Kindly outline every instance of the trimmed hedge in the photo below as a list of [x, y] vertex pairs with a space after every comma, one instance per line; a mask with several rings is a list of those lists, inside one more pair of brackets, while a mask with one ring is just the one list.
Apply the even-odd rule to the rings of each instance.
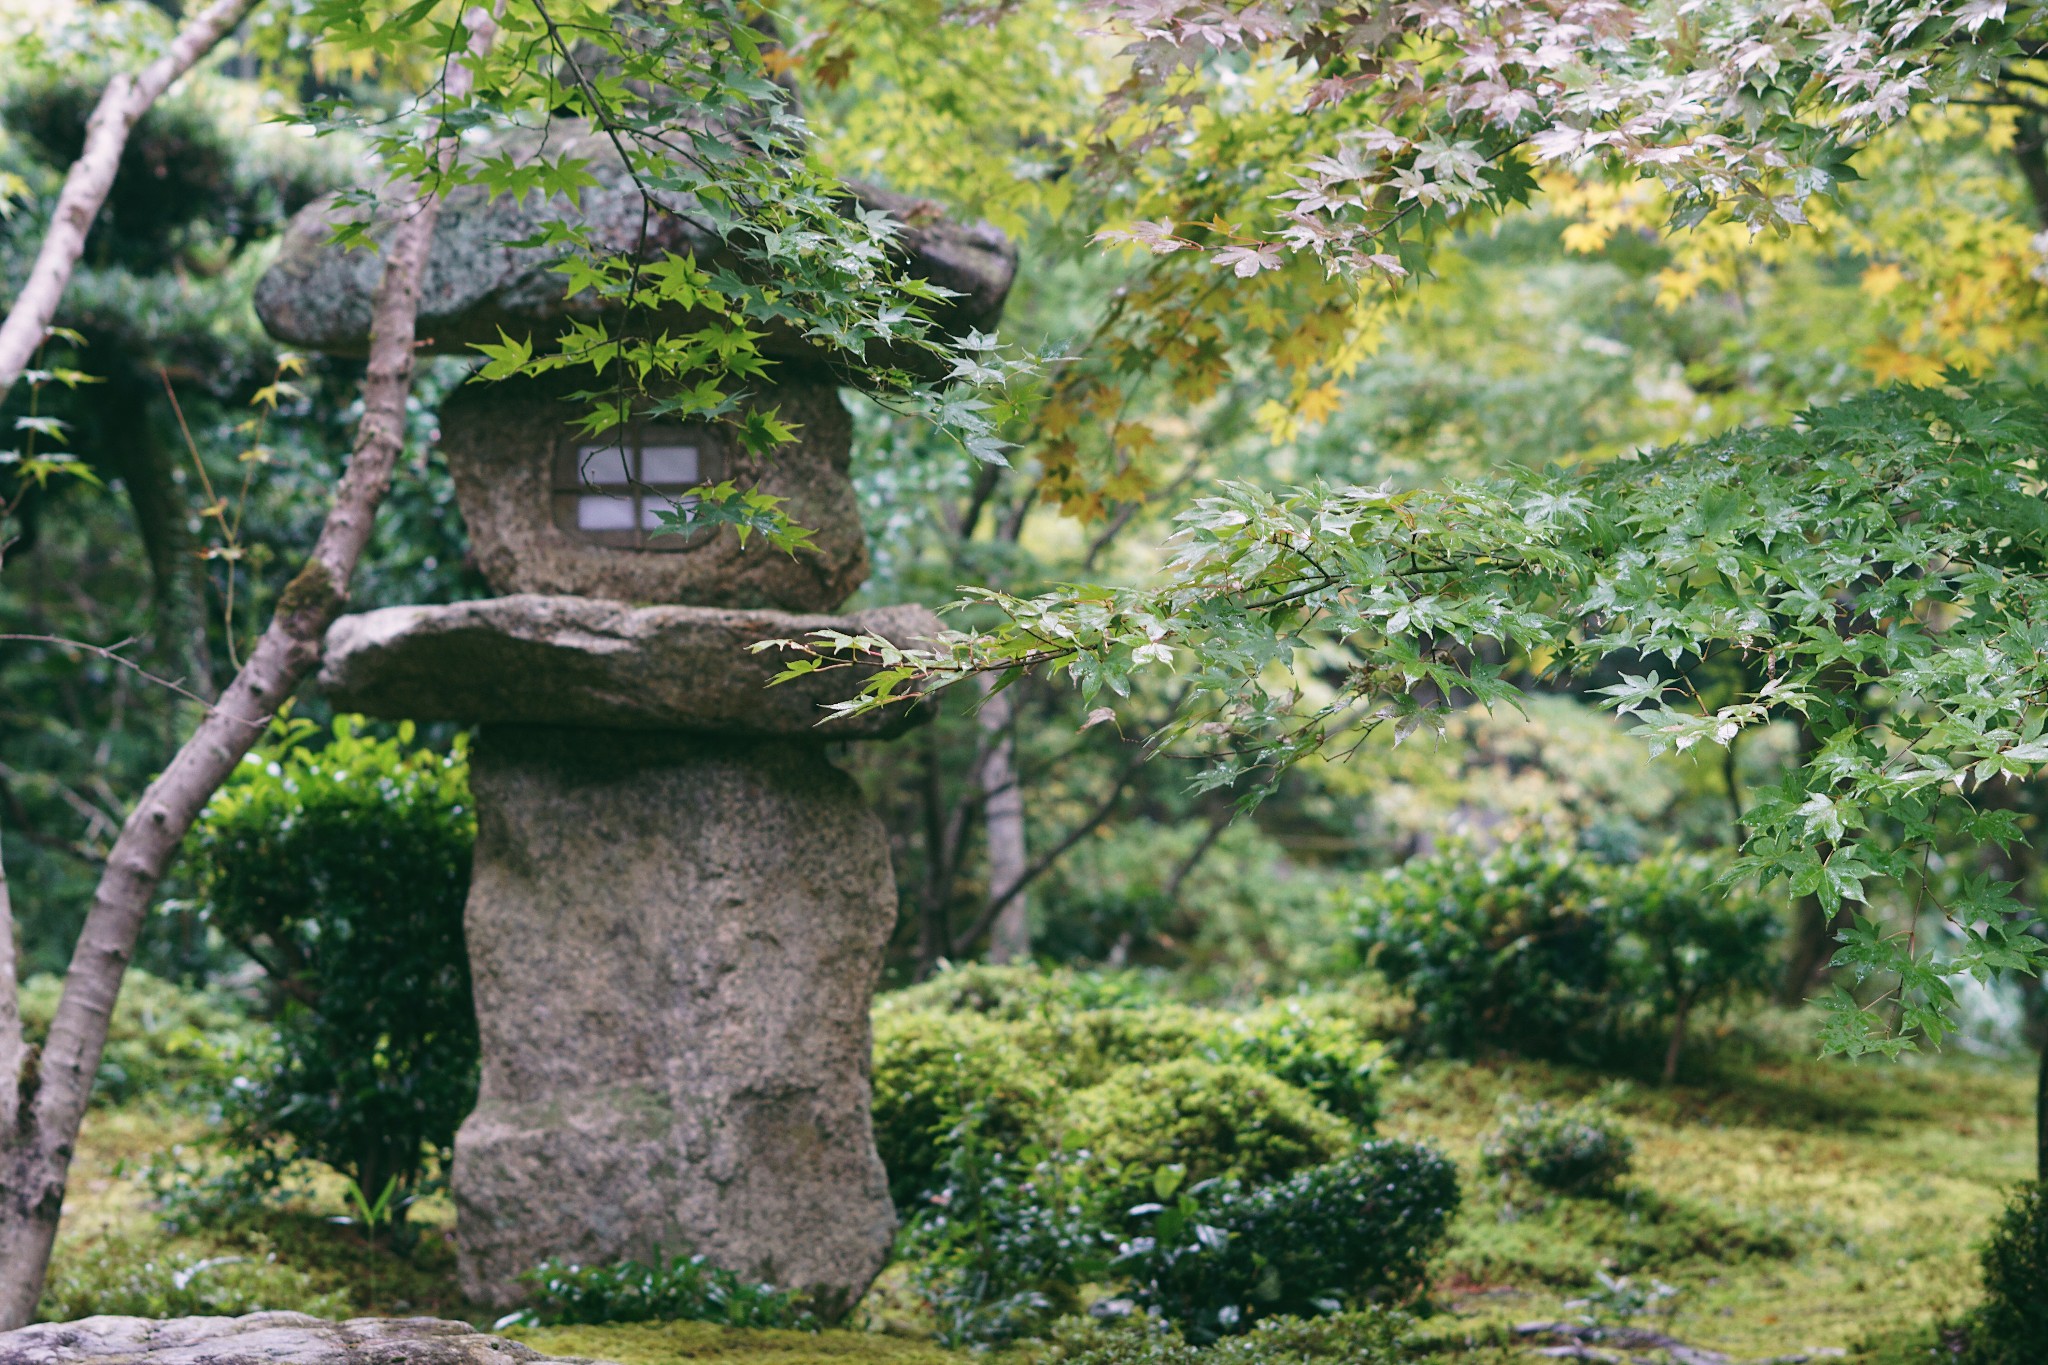
[[940, 1185], [955, 1130], [973, 1108], [983, 1138], [1015, 1154], [1042, 1138], [1056, 1102], [1044, 1068], [1017, 1046], [1004, 1026], [975, 1014], [893, 1011], [876, 1014], [873, 1071], [873, 1118], [876, 1144], [888, 1173], [891, 1196], [899, 1209], [911, 1209]]
[[1185, 1058], [1156, 1065], [1136, 1064], [1120, 1068], [1102, 1082], [1071, 1096], [1066, 1113], [1062, 1140], [1069, 1151], [1087, 1150], [1100, 1163], [1112, 1202], [1121, 1197], [1134, 1204], [1147, 1199], [1158, 1169], [1182, 1167], [1191, 1181], [1221, 1178], [1259, 1184], [1286, 1177], [1303, 1168], [1334, 1160], [1349, 1150], [1357, 1136], [1351, 1127], [1318, 1106], [1308, 1094], [1255, 1067]]

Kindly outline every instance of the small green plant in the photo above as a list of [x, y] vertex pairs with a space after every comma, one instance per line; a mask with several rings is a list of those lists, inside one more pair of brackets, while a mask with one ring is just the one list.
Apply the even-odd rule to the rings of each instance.
[[1293, 1086], [1251, 1066], [1186, 1058], [1157, 1065], [1134, 1065], [1120, 1068], [1100, 1083], [1070, 1097], [1062, 1141], [1067, 1150], [1091, 1152], [1100, 1169], [1108, 1197], [1127, 1206], [1150, 1198], [1155, 1171], [1170, 1166], [1185, 1169], [1191, 1182], [1223, 1177], [1256, 1186], [1344, 1155], [1358, 1139], [1355, 1131]]
[[346, 1294], [321, 1289], [305, 1272], [279, 1262], [274, 1254], [198, 1256], [163, 1249], [160, 1238], [107, 1235], [59, 1245], [37, 1314], [45, 1321], [63, 1321], [103, 1314], [154, 1318], [235, 1315], [268, 1310], [298, 1311], [333, 1319], [350, 1315]]
[[[374, 1253], [378, 1228], [391, 1226], [410, 1201], [410, 1197], [393, 1202], [399, 1191], [398, 1178], [394, 1175], [388, 1179], [376, 1199], [372, 1201], [353, 1178], [345, 1178], [344, 1195], [356, 1212], [335, 1216], [331, 1221], [341, 1225], [358, 1226], [364, 1230], [366, 1245]], [[370, 1303], [374, 1308], [376, 1296], [373, 1256], [368, 1287]]]
[[1570, 1195], [1595, 1195], [1610, 1192], [1631, 1168], [1634, 1144], [1609, 1115], [1592, 1106], [1583, 1104], [1562, 1110], [1541, 1102], [1519, 1108], [1504, 1117], [1485, 1137], [1481, 1168], [1490, 1175], [1525, 1179], [1546, 1189]]
[[706, 1321], [734, 1327], [818, 1330], [820, 1323], [795, 1291], [748, 1280], [697, 1255], [664, 1259], [658, 1252], [650, 1262], [632, 1260], [591, 1267], [552, 1258], [520, 1278], [532, 1290], [533, 1305], [498, 1321], [497, 1327], [577, 1325], [663, 1321]]
[[1254, 1188], [1218, 1179], [1180, 1189], [1170, 1177], [1155, 1188], [1159, 1200], [1132, 1209], [1133, 1218], [1150, 1221], [1145, 1234], [1123, 1243], [1115, 1268], [1132, 1279], [1136, 1301], [1172, 1319], [1195, 1341], [1245, 1331], [1265, 1317], [1326, 1315], [1374, 1302], [1406, 1300], [1425, 1287], [1430, 1258], [1441, 1244], [1460, 1197], [1455, 1166], [1431, 1148], [1391, 1141], [1364, 1143], [1342, 1159], [1298, 1172], [1284, 1181]]
[[190, 857], [197, 902], [210, 923], [266, 969], [277, 1005], [273, 1040], [221, 1096], [224, 1144], [258, 1177], [281, 1169], [287, 1155], [326, 1163], [368, 1192], [396, 1182], [395, 1222], [403, 1223], [408, 1196], [445, 1160], [457, 1125], [474, 1103], [478, 1046], [462, 920], [475, 827], [464, 754], [413, 750], [409, 725], [391, 739], [370, 739], [341, 717], [323, 746], [308, 722], [285, 718], [209, 803], [194, 832]]
[[1963, 1335], [1968, 1343], [1962, 1357], [1967, 1365], [2038, 1365], [2048, 1336], [2048, 1185], [2028, 1183], [2015, 1191], [1980, 1252], [1985, 1301], [1966, 1319]]

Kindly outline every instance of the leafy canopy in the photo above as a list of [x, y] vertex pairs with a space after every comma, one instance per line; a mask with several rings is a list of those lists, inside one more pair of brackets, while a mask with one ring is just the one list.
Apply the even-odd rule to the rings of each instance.
[[[1874, 885], [1899, 885], [1941, 912], [1954, 933], [1941, 952], [1860, 915], [1840, 956], [1858, 978], [1895, 977], [1898, 1011], [1888, 1016], [1838, 990], [1824, 1040], [1831, 1050], [1888, 1052], [1948, 1033], [1954, 976], [2039, 969], [2048, 954], [2006, 886], [1978, 878], [1946, 902], [1927, 860], [1941, 838], [2008, 844], [2020, 836], [2014, 815], [1972, 800], [1983, 782], [2033, 775], [2048, 755], [2048, 511], [2041, 499], [2048, 416], [2039, 392], [1972, 394], [1956, 389], [1890, 391], [1807, 413], [1793, 426], [1750, 430], [1579, 471], [1541, 469], [1416, 491], [1320, 484], [1281, 492], [1230, 484], [1183, 513], [1163, 581], [1141, 589], [1078, 588], [1023, 598], [982, 591], [1008, 618], [998, 629], [890, 658], [849, 710], [883, 704], [913, 682], [1043, 666], [1067, 673], [1088, 696], [1126, 693], [1144, 670], [1177, 673], [1192, 700], [1156, 741], [1203, 757], [1205, 786], [1274, 778], [1291, 763], [1390, 724], [1402, 735], [1440, 723], [1455, 703], [1515, 704], [1525, 683], [1620, 662], [1622, 681], [1598, 690], [1659, 750], [1723, 746], [1772, 719], [1796, 715], [1813, 739], [1803, 764], [1746, 812], [1747, 845], [1734, 871], [1816, 896], [1829, 911], [1867, 902]], [[789, 674], [875, 657], [863, 641], [811, 640]], [[1701, 690], [1699, 664], [1739, 664], [1727, 696]]]

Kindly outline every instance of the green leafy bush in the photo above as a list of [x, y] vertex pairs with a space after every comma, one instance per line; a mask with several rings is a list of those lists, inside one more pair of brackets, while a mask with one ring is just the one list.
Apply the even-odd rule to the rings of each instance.
[[1014, 1154], [1039, 1140], [1051, 1105], [1051, 1085], [1043, 1067], [1019, 1049], [1006, 1027], [978, 1015], [919, 1011], [893, 1011], [876, 1015], [872, 1077], [874, 1137], [889, 1177], [891, 1195], [900, 1210], [916, 1209], [925, 1194], [939, 1187], [953, 1134], [972, 1108], [984, 1140]]
[[1114, 1319], [1068, 1318], [1054, 1326], [1045, 1358], [1060, 1365], [1307, 1365], [1311, 1362], [1328, 1362], [1332, 1365], [1400, 1365], [1408, 1359], [1400, 1344], [1409, 1322], [1402, 1313], [1370, 1306], [1360, 1311], [1312, 1318], [1277, 1316], [1259, 1320], [1249, 1331], [1202, 1346], [1192, 1345], [1170, 1321], [1138, 1312]]
[[1379, 1117], [1379, 1072], [1384, 1062], [1384, 1045], [1368, 1037], [1362, 1024], [1337, 1002], [1327, 999], [1288, 1000], [1239, 1016], [1225, 1016], [1210, 1045], [1214, 1057], [1258, 1067], [1308, 1093], [1324, 1108], [1369, 1134]]
[[1620, 996], [1647, 1018], [1670, 1022], [1665, 1079], [1675, 1077], [1687, 1021], [1695, 1008], [1744, 992], [1759, 993], [1771, 987], [1778, 968], [1777, 940], [1782, 927], [1780, 916], [1761, 898], [1742, 890], [1718, 885], [1718, 866], [1704, 857], [1666, 853], [1603, 871], [1601, 876], [1609, 909], [1609, 966]]
[[[1756, 899], [1717, 887], [1712, 863], [1669, 853], [1614, 867], [1603, 866], [1569, 849], [1526, 839], [1482, 853], [1461, 846], [1365, 880], [1355, 890], [1356, 931], [1367, 961], [1414, 998], [1407, 1045], [1414, 1050], [1469, 1056], [1484, 1045], [1544, 1056], [1590, 1056], [1653, 1021], [1681, 1032], [1690, 1012], [1766, 982], [1774, 964], [1773, 917]], [[1675, 1068], [1676, 1041], [1666, 1056]]]
[[534, 1303], [500, 1325], [589, 1325], [670, 1320], [715, 1322], [734, 1327], [816, 1329], [821, 1325], [796, 1292], [749, 1281], [731, 1271], [712, 1265], [701, 1255], [663, 1259], [657, 1254], [651, 1263], [629, 1260], [609, 1265], [587, 1267], [553, 1258], [519, 1278], [532, 1289]]
[[198, 1315], [234, 1315], [267, 1310], [299, 1311], [334, 1319], [350, 1315], [346, 1294], [321, 1290], [306, 1273], [277, 1262], [275, 1255], [237, 1255], [200, 1257], [162, 1250], [161, 1239], [105, 1236], [79, 1244], [60, 1244], [37, 1313], [42, 1321], [63, 1321], [103, 1314], [159, 1318]]
[[1168, 1004], [1142, 1008], [1109, 1008], [1045, 1014], [1008, 1025], [1018, 1046], [1059, 1077], [1064, 1086], [1079, 1087], [1097, 1084], [1121, 1066], [1140, 1063], [1160, 1063], [1209, 1053], [1218, 1030], [1213, 1013]]
[[[255, 1029], [241, 1003], [218, 991], [186, 988], [133, 968], [124, 977], [94, 1085], [94, 1102], [124, 1104], [146, 1096], [176, 1101], [219, 1079], [221, 1057], [245, 1045]], [[41, 973], [23, 982], [20, 993], [22, 1020], [29, 1042], [40, 1044], [46, 1036], [62, 993], [62, 977]]]
[[937, 1320], [939, 1341], [948, 1346], [1000, 1343], [1034, 1335], [1053, 1319], [1077, 1307], [1080, 1288], [1106, 1274], [1115, 1241], [1107, 1231], [1101, 1190], [1076, 1158], [1032, 1147], [1018, 1159], [983, 1136], [984, 1113], [971, 1109], [948, 1144], [944, 1186], [912, 1220], [903, 1247], [920, 1261], [914, 1280], [917, 1291]]
[[1334, 1159], [1350, 1149], [1357, 1136], [1349, 1125], [1320, 1108], [1306, 1093], [1254, 1067], [1185, 1058], [1160, 1064], [1123, 1066], [1100, 1083], [1071, 1096], [1062, 1139], [1068, 1151], [1088, 1150], [1099, 1164], [1112, 1196], [1134, 1203], [1147, 1198], [1156, 1170], [1179, 1167], [1194, 1181], [1221, 1177], [1258, 1185]]
[[410, 751], [410, 726], [390, 740], [370, 740], [343, 718], [324, 747], [310, 748], [311, 724], [284, 719], [209, 803], [193, 835], [191, 859], [198, 900], [211, 923], [264, 967], [280, 1002], [273, 1045], [224, 1097], [224, 1144], [262, 1172], [275, 1171], [288, 1155], [318, 1159], [353, 1179], [374, 1198], [393, 1181], [400, 1195], [417, 1187], [430, 1164], [444, 1160], [456, 1127], [474, 1102], [478, 1047], [462, 922], [475, 829], [464, 752]]
[[1342, 1159], [1297, 1172], [1282, 1182], [1251, 1188], [1232, 1181], [1205, 1182], [1181, 1191], [1162, 1181], [1162, 1202], [1133, 1211], [1154, 1220], [1149, 1234], [1126, 1242], [1115, 1266], [1133, 1279], [1137, 1301], [1177, 1322], [1197, 1340], [1244, 1330], [1264, 1316], [1329, 1314], [1366, 1301], [1410, 1298], [1425, 1285], [1429, 1258], [1441, 1243], [1460, 1198], [1456, 1170], [1450, 1161], [1427, 1147], [1384, 1140], [1361, 1145]]
[[1610, 1191], [1630, 1169], [1635, 1145], [1611, 1117], [1588, 1105], [1561, 1110], [1545, 1102], [1522, 1107], [1502, 1119], [1484, 1140], [1482, 1163], [1485, 1173], [1526, 1179], [1540, 1186], [1565, 1194], [1596, 1194]]
[[2017, 1189], [1980, 1252], [1985, 1299], [1967, 1321], [1967, 1365], [2037, 1365], [2048, 1340], [2048, 1185], [2030, 1183]]
[[1481, 856], [1459, 847], [1364, 880], [1357, 891], [1358, 932], [1369, 963], [1416, 1000], [1408, 1042], [1413, 1049], [1467, 1056], [1486, 1043], [1541, 1053], [1563, 1052], [1577, 1031], [1608, 1008], [1607, 930], [1588, 867], [1566, 850], [1520, 841]]

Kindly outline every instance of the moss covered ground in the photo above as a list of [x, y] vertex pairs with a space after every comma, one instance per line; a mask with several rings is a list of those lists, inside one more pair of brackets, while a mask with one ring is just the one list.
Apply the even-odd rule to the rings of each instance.
[[[1673, 1285], [1653, 1324], [1685, 1342], [1725, 1351], [1738, 1360], [1807, 1354], [1878, 1365], [1929, 1359], [1935, 1325], [1975, 1300], [1975, 1247], [2011, 1184], [2031, 1174], [2032, 1069], [1949, 1056], [1897, 1064], [1725, 1059], [1675, 1088], [1622, 1084], [1590, 1071], [1521, 1061], [1418, 1064], [1389, 1080], [1382, 1132], [1437, 1142], [1462, 1168], [1467, 1198], [1437, 1272], [1436, 1313], [1423, 1324], [1428, 1358], [1470, 1365], [1531, 1358], [1509, 1345], [1514, 1324], [1600, 1310], [1598, 1274], [1629, 1277], [1634, 1288]], [[356, 1312], [441, 1314], [489, 1323], [490, 1311], [463, 1303], [455, 1286], [446, 1199], [428, 1199], [413, 1214], [417, 1235], [408, 1253], [327, 1219], [344, 1208], [339, 1188], [316, 1187], [307, 1202], [239, 1225], [166, 1238], [157, 1226], [143, 1172], [152, 1157], [200, 1133], [192, 1117], [134, 1105], [96, 1110], [87, 1124], [55, 1267], [55, 1284], [71, 1284], [76, 1312], [132, 1258], [239, 1256], [290, 1272], [278, 1292], [326, 1295]], [[1604, 1094], [1637, 1139], [1636, 1172], [1613, 1197], [1547, 1198], [1479, 1175], [1480, 1138], [1505, 1103]], [[536, 1348], [642, 1365], [717, 1357], [737, 1365], [794, 1365], [853, 1358], [889, 1365], [936, 1363], [946, 1352], [906, 1334], [902, 1316], [878, 1310], [868, 1323], [893, 1329], [816, 1334], [740, 1331], [698, 1324], [527, 1330]]]

